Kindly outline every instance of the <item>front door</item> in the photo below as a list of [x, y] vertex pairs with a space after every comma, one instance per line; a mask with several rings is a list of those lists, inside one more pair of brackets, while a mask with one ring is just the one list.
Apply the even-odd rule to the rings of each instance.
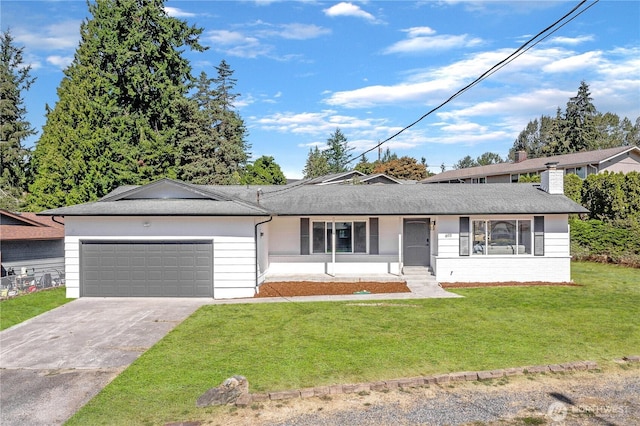
[[430, 266], [430, 219], [426, 218], [413, 218], [411, 219], [404, 219], [403, 228], [403, 236], [404, 266]]

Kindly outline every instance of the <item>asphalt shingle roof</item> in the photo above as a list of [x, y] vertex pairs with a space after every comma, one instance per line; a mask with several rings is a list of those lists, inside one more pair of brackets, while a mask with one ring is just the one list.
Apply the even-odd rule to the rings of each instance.
[[51, 217], [44, 217], [38, 216], [34, 213], [15, 213], [2, 210], [0, 214], [14, 220], [12, 220], [0, 225], [0, 241], [38, 240], [55, 240], [64, 238], [64, 225], [53, 221]]
[[546, 157], [527, 159], [517, 163], [501, 163], [447, 171], [434, 175], [420, 182], [431, 183], [456, 180], [461, 179], [521, 173], [527, 173], [540, 171], [546, 169], [545, 164], [551, 162], [558, 162], [558, 167], [563, 168], [587, 164], [600, 164], [610, 158], [626, 151], [637, 149], [637, 147], [625, 146], [613, 148]]
[[228, 199], [135, 199], [119, 198], [136, 187], [128, 187], [128, 191], [115, 191], [100, 201], [45, 211], [40, 214], [68, 216], [94, 216], [98, 215], [117, 216], [155, 215], [168, 216], [229, 216], [308, 215], [407, 215], [484, 214], [526, 214], [587, 213], [586, 209], [562, 195], [550, 195], [533, 184], [434, 185], [307, 185], [299, 183], [286, 186], [192, 186], [197, 189], [214, 194], [225, 195]]

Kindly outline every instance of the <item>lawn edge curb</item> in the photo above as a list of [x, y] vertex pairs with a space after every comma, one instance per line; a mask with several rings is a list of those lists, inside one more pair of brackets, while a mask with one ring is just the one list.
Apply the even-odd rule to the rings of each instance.
[[[511, 376], [552, 373], [556, 374], [568, 372], [598, 370], [598, 362], [586, 360], [556, 364], [538, 365], [479, 371], [456, 372], [417, 377], [403, 378], [370, 382], [323, 386], [300, 389], [261, 393], [251, 393], [235, 402], [235, 406], [242, 407], [270, 400], [275, 401], [316, 397], [327, 397], [331, 395], [359, 393], [367, 393], [371, 391], [384, 392], [396, 389], [421, 387], [426, 385], [456, 382], [479, 381], [498, 379]], [[624, 356], [622, 360], [626, 362], [640, 362], [640, 356]]]

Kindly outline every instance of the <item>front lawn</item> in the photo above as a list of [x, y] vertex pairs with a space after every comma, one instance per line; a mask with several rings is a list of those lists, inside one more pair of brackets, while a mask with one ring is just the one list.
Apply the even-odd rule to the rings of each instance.
[[236, 374], [247, 376], [251, 392], [258, 392], [426, 375], [446, 372], [489, 369], [582, 360], [609, 361], [614, 358], [640, 353], [640, 270], [590, 263], [574, 263], [573, 278], [581, 287], [556, 287], [486, 288], [455, 290], [465, 298], [394, 301], [381, 305], [359, 306], [353, 303], [295, 303], [204, 306], [141, 357], [70, 420], [69, 424], [158, 424], [202, 418], [208, 409], [195, 408], [195, 400], [209, 388]]
[[60, 287], [32, 293], [26, 294], [6, 300], [0, 301], [0, 330], [3, 330], [69, 302], [74, 299], [67, 299], [65, 295], [65, 287]]

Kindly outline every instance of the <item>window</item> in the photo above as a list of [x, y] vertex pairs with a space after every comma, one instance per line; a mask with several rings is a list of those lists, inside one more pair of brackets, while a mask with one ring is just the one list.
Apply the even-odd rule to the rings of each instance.
[[531, 220], [473, 220], [473, 242], [472, 251], [473, 255], [514, 255], [531, 254], [532, 238]]
[[[336, 253], [366, 253], [366, 222], [362, 221], [355, 221], [353, 222], [335, 222], [335, 241]], [[332, 253], [332, 239], [334, 222], [323, 222], [314, 221], [312, 225], [312, 246], [313, 253]]]
[[472, 183], [486, 183], [486, 177], [481, 177], [479, 178], [472, 178]]

